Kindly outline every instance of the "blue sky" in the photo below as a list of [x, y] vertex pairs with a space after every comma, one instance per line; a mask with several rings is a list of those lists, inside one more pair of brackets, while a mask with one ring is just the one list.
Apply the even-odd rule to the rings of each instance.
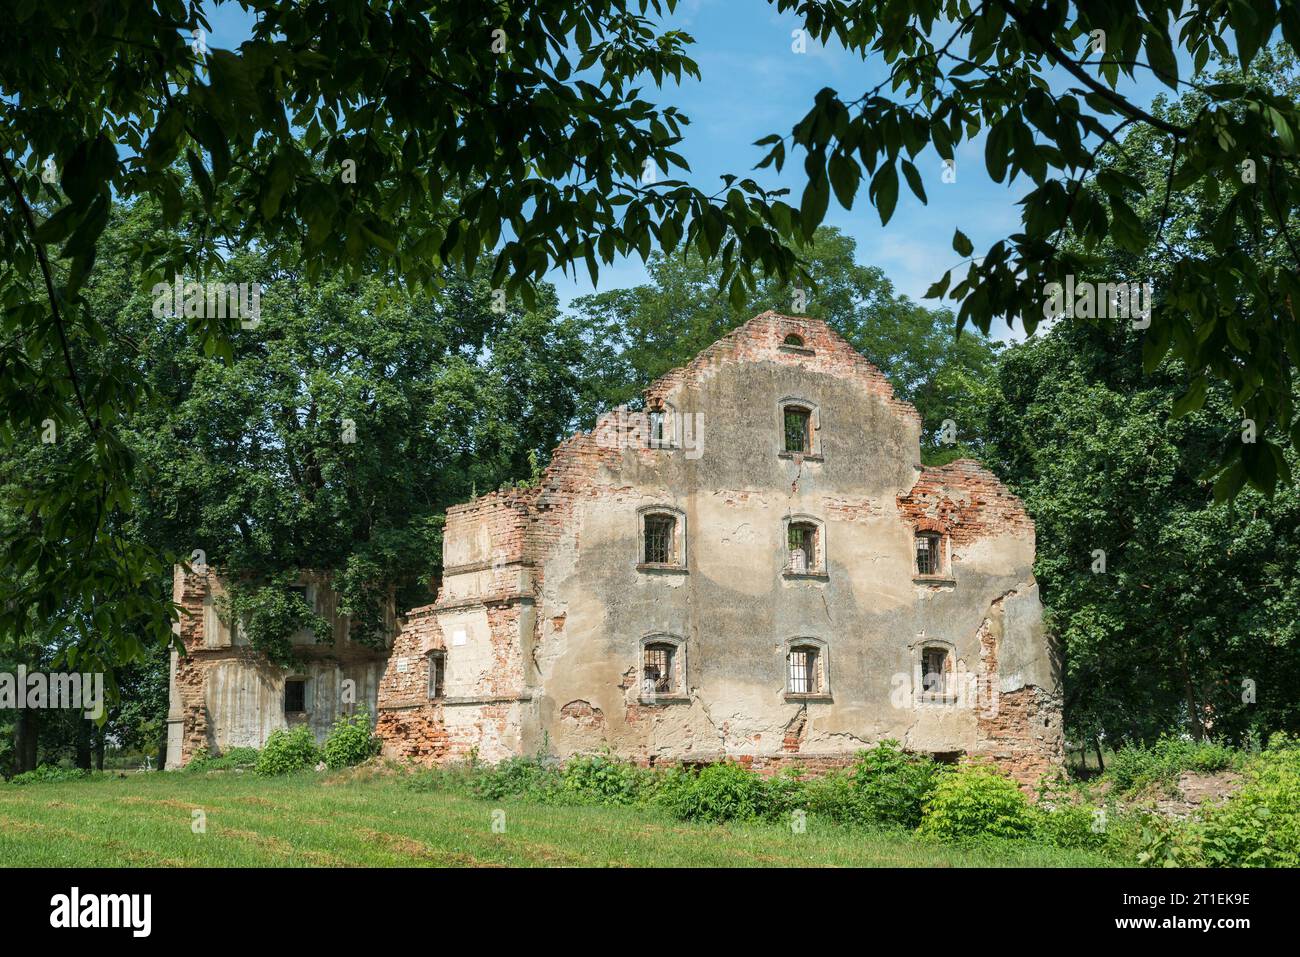
[[[879, 59], [867, 61], [838, 47], [822, 47], [809, 40], [805, 54], [792, 51], [792, 32], [801, 25], [796, 15], [781, 15], [765, 0], [682, 0], [675, 12], [661, 21], [664, 28], [684, 29], [696, 40], [691, 50], [703, 77], [656, 91], [648, 87], [643, 95], [662, 106], [676, 105], [692, 119], [679, 152], [690, 162], [692, 184], [711, 193], [721, 185], [721, 174], [748, 175], [764, 153], [752, 143], [771, 132], [785, 134], [808, 111], [818, 90], [828, 86], [852, 100], [885, 77]], [[827, 221], [857, 240], [859, 261], [882, 268], [900, 292], [920, 300], [928, 286], [961, 259], [951, 248], [952, 233], [959, 226], [974, 243], [977, 253], [1013, 232], [1019, 224], [1017, 201], [1029, 188], [1023, 180], [1008, 185], [992, 182], [983, 165], [983, 136], [958, 146], [955, 183], [942, 182], [940, 157], [928, 150], [916, 160], [930, 201], [924, 206], [905, 188], [901, 189], [897, 208], [888, 226], [883, 229], [862, 185], [853, 211], [846, 211], [832, 198]], [[209, 46], [233, 48], [247, 37], [251, 19], [235, 4], [223, 4], [210, 12], [213, 29]], [[646, 279], [646, 269], [637, 257], [601, 269], [600, 291], [638, 284]], [[767, 187], [790, 186], [795, 206], [802, 191], [802, 159], [797, 155], [780, 178], [765, 170], [754, 178]], [[575, 278], [557, 271], [550, 277], [563, 303], [594, 290], [584, 267]], [[1144, 75], [1137, 82], [1120, 86], [1120, 92], [1144, 106], [1165, 87]], [[1004, 328], [993, 330], [999, 338], [1016, 337]]]

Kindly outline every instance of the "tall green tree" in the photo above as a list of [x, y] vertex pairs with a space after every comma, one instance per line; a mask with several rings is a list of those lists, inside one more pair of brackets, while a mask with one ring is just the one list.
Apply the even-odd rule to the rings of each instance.
[[[1024, 498], [1038, 528], [1038, 580], [1066, 658], [1067, 726], [1079, 741], [1102, 735], [1112, 740], [1150, 740], [1167, 729], [1232, 737], [1300, 727], [1294, 689], [1300, 685], [1300, 635], [1296, 627], [1300, 590], [1300, 497], [1292, 483], [1280, 482], [1271, 498], [1242, 485], [1249, 471], [1240, 464], [1280, 454], [1279, 474], [1295, 467], [1294, 453], [1265, 449], [1260, 424], [1242, 416], [1237, 397], [1223, 384], [1167, 354], [1152, 368], [1149, 332], [1139, 321], [1060, 319], [1048, 332], [1004, 352], [988, 410], [986, 458]], [[1160, 140], [1151, 130], [1137, 129], [1097, 156], [1098, 174], [1139, 182], [1138, 215], [1165, 220], [1163, 243], [1138, 253], [1116, 239], [1098, 247], [1099, 259], [1077, 277], [1079, 284], [1142, 280], [1167, 289], [1170, 274], [1213, 249], [1210, 231], [1233, 194], [1212, 182], [1166, 198], [1164, 170], [1149, 160]], [[1285, 262], [1285, 237], [1260, 234], [1240, 223], [1233, 241], [1263, 264]], [[1293, 97], [1300, 91], [1287, 53], [1260, 54], [1277, 93]], [[1207, 98], [1195, 91], [1172, 103], [1157, 102], [1155, 114], [1181, 124], [1202, 111]], [[1217, 497], [1208, 477], [1218, 470], [1225, 444], [1235, 465], [1219, 475]], [[1215, 78], [1222, 83], [1243, 82], [1241, 74], [1229, 66]]]

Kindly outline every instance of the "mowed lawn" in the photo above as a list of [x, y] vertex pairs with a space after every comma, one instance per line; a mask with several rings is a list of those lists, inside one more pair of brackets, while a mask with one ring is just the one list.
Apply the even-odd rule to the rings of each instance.
[[[249, 774], [129, 774], [69, 783], [0, 786], [0, 866], [784, 866], [1105, 866], [1100, 856], [1018, 843], [972, 848], [943, 847], [900, 835], [832, 825], [810, 817], [802, 835], [779, 825], [714, 825], [681, 823], [653, 808], [558, 807], [515, 801], [490, 803], [457, 794], [410, 791], [395, 777], [356, 778], [310, 774], [268, 780]], [[504, 811], [505, 833], [492, 831], [493, 811]], [[206, 831], [194, 834], [195, 811], [202, 811]]]

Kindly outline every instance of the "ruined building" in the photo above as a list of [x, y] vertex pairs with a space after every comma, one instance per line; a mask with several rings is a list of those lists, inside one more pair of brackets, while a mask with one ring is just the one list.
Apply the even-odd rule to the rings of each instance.
[[347, 617], [338, 611], [338, 599], [323, 576], [302, 574], [296, 586], [313, 610], [330, 624], [332, 640], [322, 643], [314, 633], [305, 629], [290, 637], [298, 662], [291, 668], [279, 667], [251, 646], [241, 627], [233, 627], [222, 613], [223, 580], [210, 566], [188, 571], [179, 566], [174, 570], [173, 599], [183, 610], [174, 628], [187, 653], [171, 655], [166, 768], [176, 768], [188, 763], [200, 750], [215, 755], [236, 747], [262, 747], [273, 730], [306, 723], [321, 741], [339, 715], [364, 709], [375, 715], [378, 686], [389, 650], [352, 641]]
[[378, 729], [388, 754], [432, 763], [476, 754], [485, 761], [541, 752], [560, 757], [603, 749], [648, 764], [733, 758], [761, 770], [796, 763], [816, 769], [845, 763], [861, 748], [892, 737], [911, 750], [951, 759], [962, 752], [986, 755], [1026, 783], [1060, 760], [1062, 741], [1058, 679], [1033, 576], [1034, 528], [1019, 501], [990, 473], [967, 459], [930, 469], [920, 465], [920, 419], [877, 369], [824, 323], [766, 312], [648, 387], [645, 413], [613, 412], [557, 448], [537, 487], [496, 492], [448, 510], [443, 581], [435, 603], [406, 615], [378, 689]]

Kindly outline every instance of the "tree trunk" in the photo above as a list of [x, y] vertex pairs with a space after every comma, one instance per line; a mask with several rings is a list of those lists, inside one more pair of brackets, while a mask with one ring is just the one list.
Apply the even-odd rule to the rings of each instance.
[[1101, 743], [1099, 737], [1094, 737], [1093, 740], [1098, 763], [1098, 774], [1104, 773], [1104, 763]]
[[38, 753], [39, 721], [39, 712], [24, 707], [18, 713], [14, 736], [14, 774], [35, 770]]
[[103, 772], [105, 750], [105, 733], [103, 728], [96, 728], [94, 748], [94, 756], [95, 770]]
[[77, 723], [75, 765], [78, 769], [89, 770], [91, 766], [91, 725], [88, 719], [82, 718]]

